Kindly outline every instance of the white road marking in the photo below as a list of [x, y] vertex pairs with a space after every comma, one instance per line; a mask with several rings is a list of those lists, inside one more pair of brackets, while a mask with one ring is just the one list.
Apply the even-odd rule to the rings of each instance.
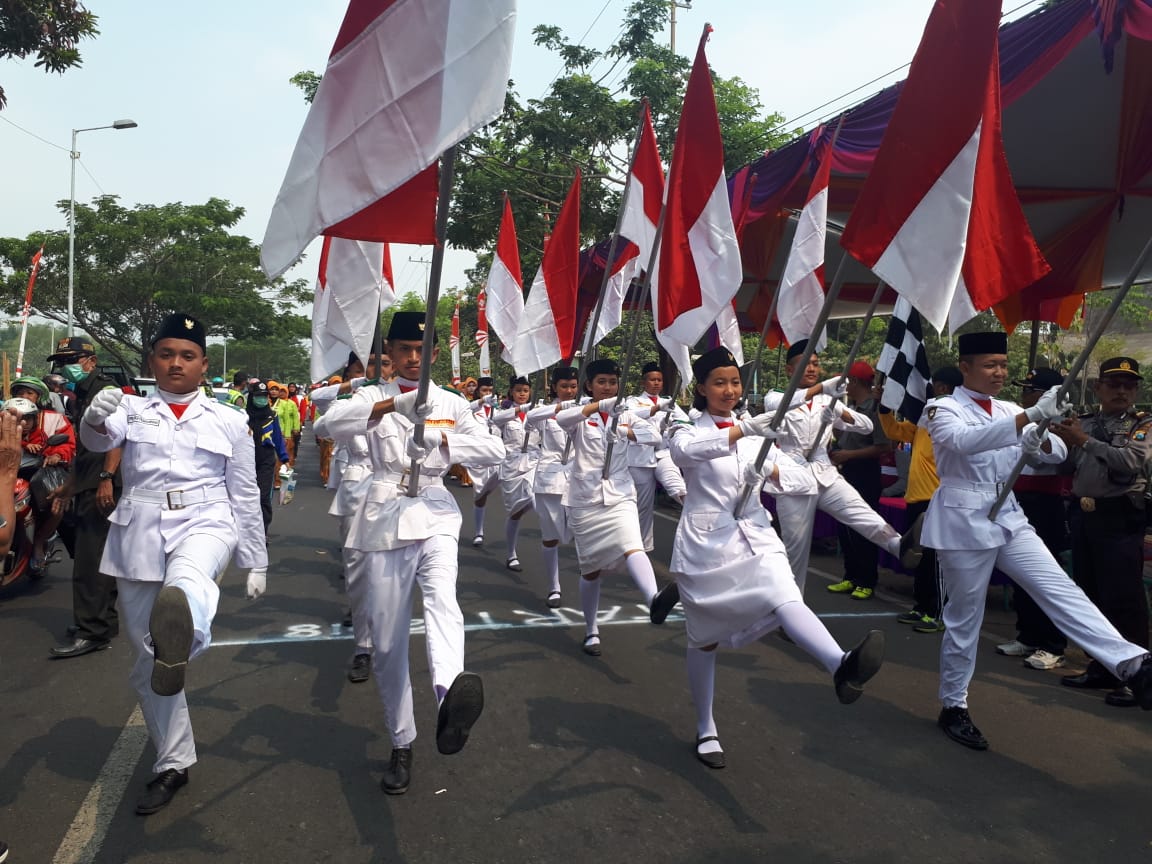
[[115, 743], [98, 777], [86, 796], [52, 860], [52, 864], [91, 864], [96, 861], [112, 820], [119, 808], [128, 784], [136, 769], [149, 738], [140, 707], [137, 705]]

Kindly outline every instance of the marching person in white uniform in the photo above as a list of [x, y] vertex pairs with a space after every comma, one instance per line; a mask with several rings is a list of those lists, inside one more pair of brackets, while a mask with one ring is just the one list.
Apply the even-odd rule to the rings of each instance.
[[[653, 525], [657, 482], [663, 487], [666, 493], [682, 504], [686, 488], [684, 479], [673, 462], [662, 438], [656, 445], [630, 441], [627, 446], [629, 469], [636, 489], [638, 513], [645, 551], [650, 553], [654, 548]], [[641, 370], [643, 393], [631, 398], [628, 403], [631, 408], [645, 407], [651, 412], [660, 404], [668, 404], [661, 396], [664, 379], [659, 363], [646, 363]], [[663, 412], [651, 420], [658, 428], [666, 426], [666, 420], [687, 420], [687, 415], [674, 404], [667, 407], [672, 417]]]
[[[464, 671], [464, 624], [456, 593], [458, 569], [458, 537], [462, 521], [454, 496], [444, 487], [443, 476], [452, 464], [496, 465], [505, 455], [499, 439], [487, 433], [462, 397], [430, 385], [424, 412], [424, 443], [415, 441], [416, 404], [425, 312], [395, 312], [387, 336], [387, 349], [398, 377], [386, 384], [361, 386], [349, 399], [337, 401], [323, 418], [323, 432], [339, 442], [366, 435], [373, 474], [363, 506], [353, 515], [345, 547], [357, 553], [348, 565], [361, 570], [350, 582], [350, 589], [359, 595], [353, 602], [367, 610], [374, 647], [373, 667], [393, 745], [391, 760], [380, 785], [387, 794], [404, 794], [410, 784], [412, 744], [416, 734], [408, 656], [414, 587], [419, 586], [422, 594], [429, 669], [438, 706], [436, 741], [440, 753], [453, 754], [462, 749], [483, 708], [483, 685], [478, 675]], [[418, 495], [408, 497], [411, 461], [419, 462]]]
[[[592, 399], [588, 404], [559, 410], [555, 421], [572, 437], [573, 453], [568, 485], [561, 500], [567, 507], [579, 562], [581, 606], [587, 623], [583, 651], [591, 656], [601, 656], [601, 643], [597, 619], [601, 573], [623, 564], [649, 607], [652, 623], [662, 623], [679, 597], [674, 590], [664, 593], [661, 604], [656, 605], [657, 587], [653, 568], [644, 550], [637, 512], [635, 488], [627, 466], [626, 441], [656, 442], [658, 437], [653, 427], [639, 413], [624, 408], [624, 401], [615, 399], [619, 389], [620, 370], [614, 360], [603, 358], [587, 363], [585, 389]], [[614, 419], [619, 419], [607, 478], [602, 477]], [[617, 418], [608, 413], [615, 410]]]
[[[481, 466], [465, 465], [473, 484], [473, 502], [474, 532], [472, 547], [483, 547], [485, 509], [489, 495], [500, 485], [500, 475], [499, 466]], [[499, 436], [502, 432], [493, 424], [493, 417], [497, 400], [494, 390], [494, 383], [491, 377], [479, 377], [476, 393], [477, 397], [469, 405], [489, 434]]]
[[[901, 535], [868, 505], [831, 462], [827, 450], [833, 431], [849, 429], [866, 435], [873, 427], [867, 417], [847, 407], [844, 402], [844, 386], [839, 377], [820, 381], [819, 356], [813, 353], [792, 404], [781, 424], [777, 444], [785, 457], [812, 473], [816, 491], [806, 494], [782, 494], [776, 496], [776, 511], [793, 573], [802, 593], [805, 586], [816, 510], [822, 510], [897, 557], [904, 557], [906, 567], [919, 563], [901, 552]], [[800, 340], [788, 348], [786, 370], [790, 377], [807, 346], [807, 340]], [[774, 414], [784, 395], [780, 391], [765, 396], [765, 414]], [[817, 442], [822, 425], [825, 430]]]
[[131, 676], [157, 756], [154, 778], [136, 805], [136, 812], [147, 815], [162, 809], [188, 781], [188, 767], [198, 761], [184, 688], [188, 662], [208, 647], [219, 595], [218, 582], [234, 552], [239, 567], [249, 568], [248, 596], [263, 594], [268, 561], [251, 438], [245, 414], [205, 396], [198, 385], [207, 367], [204, 325], [188, 316], [176, 313], [163, 321], [153, 339], [149, 358], [158, 389], [151, 397], [127, 396], [117, 388], [99, 392], [83, 416], [79, 432], [86, 448], [99, 453], [122, 447], [123, 494], [109, 518], [111, 525], [99, 571], [117, 579], [121, 616], [135, 655]]
[[579, 372], [574, 366], [556, 367], [551, 374], [551, 404], [532, 409], [527, 415], [526, 424], [540, 438], [538, 462], [536, 466], [533, 488], [542, 541], [542, 552], [548, 584], [546, 604], [549, 608], [559, 608], [562, 598], [559, 571], [559, 543], [570, 544], [573, 538], [563, 497], [568, 485], [571, 448], [569, 436], [556, 421], [555, 416], [560, 404], [574, 400], [578, 393]]
[[539, 458], [539, 436], [530, 436], [525, 422], [531, 399], [531, 384], [527, 378], [514, 376], [510, 379], [508, 395], [511, 405], [493, 414], [493, 424], [499, 429], [505, 452], [499, 471], [501, 494], [507, 516], [505, 530], [507, 569], [517, 572], [523, 570], [517, 555], [517, 543], [522, 517], [534, 507], [533, 485], [537, 462]]
[[[754, 464], [765, 437], [774, 437], [770, 413], [739, 420], [733, 412], [743, 393], [739, 366], [728, 349], [721, 347], [702, 355], [692, 366], [696, 381], [694, 407], [703, 412], [694, 423], [677, 423], [670, 431], [669, 449], [676, 464], [684, 471], [688, 492], [677, 531], [671, 566], [686, 616], [688, 676], [697, 715], [696, 758], [713, 769], [726, 766], [712, 711], [717, 646], [739, 648], [780, 627], [832, 675], [838, 700], [846, 705], [859, 699], [864, 684], [878, 672], [883, 659], [884, 633], [872, 630], [855, 648], [846, 653], [811, 609], [805, 605], [789, 565], [786, 553], [758, 496], [761, 485], [795, 494], [811, 493], [814, 482], [810, 473], [780, 454], [775, 447], [758, 473]], [[733, 515], [743, 481], [754, 490], [739, 517]]]
[[1152, 660], [1144, 648], [1126, 641], [1061, 568], [1027, 520], [1011, 492], [993, 521], [987, 516], [1022, 452], [1037, 461], [1053, 463], [1065, 460], [1067, 450], [1061, 439], [1038, 432], [1037, 422], [1061, 418], [1067, 406], [1057, 403], [1059, 386], [1052, 387], [1028, 410], [995, 398], [1007, 381], [1007, 335], [1000, 332], [962, 334], [959, 338], [960, 369], [965, 381], [949, 398], [938, 398], [928, 410], [927, 428], [932, 438], [940, 484], [930, 503], [923, 526], [922, 544], [936, 550], [947, 598], [943, 611], [945, 630], [941, 648], [940, 697], [943, 707], [937, 723], [949, 738], [977, 751], [987, 749], [988, 743], [968, 714], [968, 687], [973, 674], [988, 585], [993, 568], [998, 568], [1025, 590], [1061, 631], [1130, 687], [1142, 708], [1152, 710]]

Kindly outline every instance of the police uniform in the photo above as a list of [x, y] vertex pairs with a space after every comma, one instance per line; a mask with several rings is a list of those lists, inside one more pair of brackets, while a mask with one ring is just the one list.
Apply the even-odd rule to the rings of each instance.
[[[629, 468], [636, 489], [638, 513], [645, 551], [651, 552], [654, 548], [653, 524], [657, 484], [663, 487], [666, 493], [682, 502], [686, 491], [685, 481], [661, 439], [656, 445], [629, 441], [626, 448]], [[644, 393], [631, 397], [628, 401], [629, 408], [656, 411], [660, 397]], [[687, 415], [676, 406], [672, 406], [672, 421], [687, 421]], [[642, 375], [659, 370], [658, 364], [646, 364], [642, 369]], [[666, 415], [660, 414], [651, 421], [658, 426], [662, 425]]]
[[[943, 611], [945, 630], [941, 646], [939, 694], [943, 707], [938, 723], [951, 738], [976, 749], [986, 749], [987, 743], [967, 714], [968, 687], [974, 671], [980, 629], [992, 570], [996, 567], [1025, 588], [1057, 626], [1120, 678], [1134, 673], [1146, 650], [1125, 640], [1059, 566], [1028, 521], [1011, 492], [993, 521], [987, 515], [1021, 454], [1020, 440], [1029, 430], [1017, 431], [1017, 417], [1024, 408], [960, 387], [948, 398], [938, 399], [928, 411], [927, 427], [933, 443], [940, 484], [929, 506], [923, 527], [922, 544], [936, 549], [947, 599]], [[1006, 335], [1001, 333], [962, 334], [958, 343], [961, 357], [1007, 353]], [[1066, 448], [1060, 439], [1050, 436], [1051, 453], [1037, 452], [1037, 460], [1056, 464], [1066, 457]]]
[[[198, 389], [184, 395], [158, 392], [147, 398], [127, 395], [103, 423], [104, 432], [84, 420], [80, 425], [80, 438], [91, 451], [102, 452], [121, 446], [124, 493], [108, 520], [111, 524], [100, 571], [117, 579], [122, 619], [136, 657], [131, 675], [157, 754], [154, 772], [182, 771], [197, 760], [183, 683], [185, 662], [208, 648], [219, 595], [218, 581], [234, 554], [238, 567], [267, 568], [267, 554], [254, 465], [254, 448], [245, 415], [206, 396]], [[203, 326], [185, 315], [166, 318], [154, 340], [181, 339], [204, 345]], [[163, 612], [165, 629], [176, 619], [188, 619], [191, 642], [178, 650], [183, 658], [169, 662], [164, 631], [158, 631], [157, 616]]]

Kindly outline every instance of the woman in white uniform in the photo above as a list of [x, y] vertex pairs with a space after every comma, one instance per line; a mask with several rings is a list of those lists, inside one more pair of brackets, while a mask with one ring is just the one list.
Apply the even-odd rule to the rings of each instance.
[[[687, 496], [675, 539], [671, 569], [681, 594], [688, 638], [687, 663], [690, 687], [697, 712], [696, 758], [711, 768], [723, 768], [725, 763], [712, 712], [717, 646], [739, 648], [779, 627], [832, 675], [838, 700], [847, 705], [861, 696], [862, 687], [880, 668], [885, 644], [882, 631], [872, 631], [851, 651], [845, 652], [803, 600], [791, 570], [784, 546], [772, 527], [770, 515], [759, 502], [759, 488], [767, 481], [776, 494], [805, 494], [811, 473], [794, 468], [789, 460], [766, 459], [760, 473], [753, 466], [765, 436], [776, 437], [769, 425], [772, 414], [738, 420], [732, 413], [742, 394], [740, 371], [731, 353], [721, 346], [700, 357], [692, 367], [696, 381], [694, 407], [702, 412], [693, 424], [678, 424], [671, 430], [669, 448], [687, 483]], [[742, 482], [754, 487], [741, 516], [733, 516]]]
[[505, 451], [505, 457], [499, 468], [501, 493], [507, 516], [505, 530], [506, 538], [506, 568], [519, 573], [522, 569], [517, 554], [517, 543], [522, 517], [534, 507], [533, 485], [536, 466], [539, 456], [539, 441], [529, 434], [525, 423], [531, 399], [531, 385], [527, 378], [512, 376], [509, 388], [510, 406], [494, 413], [493, 422], [500, 432]]
[[[644, 550], [637, 509], [635, 488], [627, 466], [626, 441], [657, 442], [656, 430], [642, 417], [650, 413], [623, 409], [623, 401], [615, 398], [619, 390], [620, 370], [615, 361], [605, 358], [587, 364], [585, 388], [592, 400], [588, 404], [558, 411], [556, 422], [573, 438], [573, 457], [568, 486], [563, 495], [575, 541], [581, 576], [580, 587], [581, 603], [587, 625], [583, 649], [587, 655], [601, 656], [601, 644], [597, 619], [601, 573], [624, 565], [649, 608], [653, 623], [662, 623], [677, 599], [674, 588], [662, 594], [662, 603], [656, 604], [657, 588], [653, 568]], [[612, 434], [616, 434], [607, 478], [602, 475]], [[616, 418], [608, 413], [617, 410]]]
[[[467, 469], [473, 485], [473, 497], [474, 535], [472, 546], [478, 548], [483, 546], [485, 509], [489, 495], [498, 487], [500, 480], [498, 466], [479, 466], [467, 465]], [[477, 398], [469, 404], [478, 420], [490, 434], [499, 435], [500, 431], [492, 422], [496, 401], [493, 378], [484, 376], [478, 379], [476, 394]]]

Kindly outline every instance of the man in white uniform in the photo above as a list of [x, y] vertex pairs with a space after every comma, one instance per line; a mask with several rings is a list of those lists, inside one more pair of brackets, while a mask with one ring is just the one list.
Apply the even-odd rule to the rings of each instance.
[[[663, 437], [656, 445], [629, 441], [626, 448], [629, 470], [636, 488], [637, 507], [645, 551], [650, 552], [654, 549], [653, 525], [657, 482], [671, 496], [682, 504], [686, 489], [684, 478], [672, 460]], [[652, 362], [644, 365], [641, 370], [643, 393], [628, 400], [628, 408], [645, 408], [654, 412], [658, 405], [667, 403], [661, 396], [664, 379], [659, 364]], [[651, 422], [659, 429], [667, 427], [664, 422], [668, 414], [653, 415]], [[687, 414], [672, 404], [673, 420], [687, 422]]]
[[249, 597], [264, 593], [267, 556], [252, 444], [245, 414], [205, 396], [198, 385], [207, 368], [204, 325], [188, 316], [176, 313], [163, 321], [153, 339], [149, 358], [158, 389], [151, 397], [127, 396], [119, 389], [104, 389], [93, 400], [80, 423], [80, 435], [87, 449], [100, 453], [122, 446], [123, 495], [109, 518], [111, 525], [99, 571], [117, 579], [121, 618], [136, 657], [131, 675], [157, 755], [154, 778], [136, 805], [136, 812], [145, 815], [161, 810], [188, 781], [188, 767], [198, 760], [183, 684], [189, 659], [208, 648], [219, 595], [218, 581], [234, 552], [237, 565], [249, 569]]
[[[414, 429], [425, 312], [395, 312], [387, 336], [387, 349], [398, 377], [385, 384], [361, 386], [349, 399], [337, 401], [317, 423], [318, 433], [342, 442], [366, 435], [373, 474], [363, 506], [353, 515], [345, 545], [356, 553], [347, 566], [361, 570], [348, 580], [354, 607], [366, 609], [374, 644], [373, 667], [394, 748], [380, 786], [388, 794], [404, 794], [410, 784], [412, 744], [416, 734], [408, 659], [413, 590], [418, 583], [422, 593], [429, 668], [438, 705], [436, 743], [441, 754], [452, 754], [461, 750], [484, 705], [480, 676], [464, 671], [464, 624], [456, 596], [458, 541], [462, 518], [453, 496], [443, 485], [443, 476], [452, 464], [497, 465], [505, 455], [500, 439], [487, 433], [465, 400], [431, 384], [424, 410], [424, 443], [415, 440]], [[412, 460], [419, 462], [418, 496], [408, 497]]]
[[[827, 448], [834, 430], [850, 430], [865, 435], [873, 429], [869, 418], [847, 407], [843, 401], [845, 389], [838, 377], [820, 382], [819, 356], [813, 353], [790, 408], [784, 416], [776, 442], [785, 457], [812, 472], [817, 490], [814, 494], [780, 494], [776, 496], [777, 515], [792, 571], [803, 594], [806, 579], [816, 510], [820, 509], [893, 555], [904, 558], [907, 566], [916, 566], [919, 556], [901, 548], [902, 536], [880, 516], [843, 477], [830, 460]], [[801, 340], [788, 348], [786, 370], [790, 377], [807, 346], [807, 340]], [[765, 414], [776, 411], [784, 395], [776, 390], [765, 397]]]
[[968, 713], [968, 687], [973, 674], [988, 585], [993, 568], [998, 568], [1025, 589], [1056, 626], [1131, 689], [1139, 705], [1152, 711], [1152, 659], [1143, 647], [1127, 642], [1062, 569], [1027, 520], [1013, 494], [1009, 494], [994, 521], [987, 516], [1023, 450], [1031, 459], [1051, 463], [1063, 461], [1068, 453], [1062, 440], [1038, 432], [1037, 422], [1062, 417], [1066, 405], [1057, 404], [1059, 385], [1048, 390], [1035, 405], [1026, 409], [994, 398], [1006, 383], [1008, 366], [1006, 333], [965, 333], [959, 337], [960, 368], [965, 383], [949, 397], [936, 400], [927, 412], [927, 428], [932, 439], [940, 485], [929, 506], [923, 527], [922, 544], [936, 550], [947, 600], [943, 610], [945, 630], [941, 648], [940, 697], [943, 707], [937, 723], [949, 738], [972, 749], [986, 750], [988, 743]]

